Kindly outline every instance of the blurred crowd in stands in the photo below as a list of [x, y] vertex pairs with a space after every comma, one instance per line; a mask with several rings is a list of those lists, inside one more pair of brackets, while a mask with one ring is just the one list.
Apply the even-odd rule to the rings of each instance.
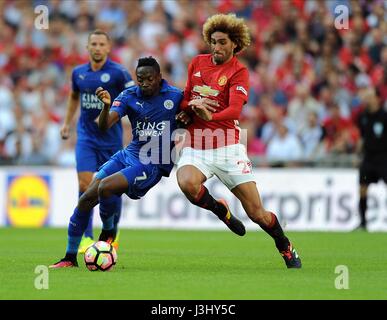
[[[257, 165], [313, 165], [326, 159], [350, 159], [357, 154], [359, 132], [356, 126], [356, 117], [370, 100], [377, 99], [387, 108], [387, 1], [371, 0], [338, 1], [334, 0], [92, 0], [50, 0], [44, 1], [22, 0], [0, 0], [0, 164], [53, 164], [63, 166], [75, 166], [74, 145], [76, 134], [75, 123], [70, 140], [61, 140], [59, 131], [65, 113], [70, 84], [71, 72], [74, 66], [88, 61], [86, 46], [88, 33], [98, 27], [110, 33], [113, 42], [112, 59], [121, 63], [133, 74], [138, 57], [153, 55], [160, 61], [164, 78], [180, 88], [184, 88], [188, 63], [195, 54], [208, 52], [201, 35], [202, 24], [211, 14], [232, 12], [246, 19], [251, 30], [252, 44], [239, 58], [250, 70], [250, 85], [249, 100], [243, 111], [241, 126], [248, 130], [248, 153]], [[35, 28], [35, 7], [42, 4], [49, 8], [49, 27], [46, 31]], [[337, 11], [337, 5], [344, 5], [349, 11], [348, 28], [336, 28], [335, 19], [341, 11]], [[125, 144], [129, 142], [130, 134], [126, 134]], [[344, 165], [354, 165], [351, 161], [345, 161]], [[377, 95], [369, 94], [371, 87]]]

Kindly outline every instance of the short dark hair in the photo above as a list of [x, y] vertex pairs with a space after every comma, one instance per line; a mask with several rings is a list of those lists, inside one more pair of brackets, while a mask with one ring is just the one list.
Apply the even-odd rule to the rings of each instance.
[[89, 42], [92, 35], [104, 35], [110, 43], [110, 38], [107, 32], [104, 31], [100, 29], [97, 29], [93, 31], [88, 35], [88, 42]]
[[161, 71], [159, 64], [156, 59], [151, 56], [148, 57], [140, 58], [137, 65], [136, 70], [140, 67], [150, 66], [151, 67], [155, 70], [156, 73], [160, 73]]

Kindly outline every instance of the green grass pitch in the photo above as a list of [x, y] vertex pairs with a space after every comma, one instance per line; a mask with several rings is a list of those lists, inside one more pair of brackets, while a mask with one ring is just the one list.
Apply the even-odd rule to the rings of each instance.
[[[44, 228], [40, 229], [24, 229], [2, 228], [0, 232], [1, 253], [0, 258], [0, 299], [118, 299], [141, 300], [203, 300], [312, 299], [387, 299], [387, 234], [359, 232], [345, 233], [288, 232], [288, 236], [292, 239], [302, 259], [303, 268], [299, 270], [288, 270], [274, 246], [274, 242], [263, 232], [248, 231], [245, 237], [239, 237], [229, 232], [154, 230], [122, 230], [118, 255], [118, 263], [112, 272], [91, 272], [86, 269], [83, 262], [83, 256], [78, 256], [80, 268], [49, 270], [48, 289], [37, 290], [34, 285], [35, 279], [40, 274], [35, 274], [35, 266], [51, 264], [63, 257], [68, 233], [65, 229]], [[335, 278], [343, 275], [334, 272], [337, 265], [345, 265], [348, 269], [348, 289], [335, 289]]]

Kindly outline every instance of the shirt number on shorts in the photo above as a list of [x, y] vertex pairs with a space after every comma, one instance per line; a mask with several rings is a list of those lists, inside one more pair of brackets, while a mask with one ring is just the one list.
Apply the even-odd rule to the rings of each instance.
[[238, 162], [237, 160], [237, 164], [241, 169], [243, 174], [246, 174], [251, 173], [251, 168], [252, 166], [251, 161], [249, 161], [239, 160]]

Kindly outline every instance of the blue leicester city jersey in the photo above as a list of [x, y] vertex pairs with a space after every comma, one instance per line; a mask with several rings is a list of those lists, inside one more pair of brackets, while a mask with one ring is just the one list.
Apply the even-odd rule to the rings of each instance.
[[112, 99], [115, 99], [123, 90], [135, 84], [128, 72], [123, 66], [108, 59], [101, 69], [97, 71], [92, 71], [90, 63], [81, 65], [74, 68], [72, 75], [72, 90], [80, 93], [80, 99], [81, 111], [77, 126], [78, 143], [83, 143], [103, 149], [110, 149], [114, 147], [122, 148], [122, 126], [120, 122], [116, 124], [111, 128], [105, 132], [100, 131], [96, 120], [97, 119], [103, 107], [103, 103], [96, 97], [95, 92], [98, 87], [102, 87], [110, 93]]
[[160, 165], [160, 169], [168, 176], [173, 167], [174, 158], [170, 155], [174, 148], [174, 144], [172, 136], [177, 127], [175, 117], [183, 97], [182, 90], [169, 85], [166, 80], [162, 80], [161, 90], [159, 95], [152, 97], [144, 97], [141, 92], [139, 86], [134, 86], [125, 90], [115, 99], [110, 110], [118, 113], [120, 117], [128, 116], [132, 126], [132, 142], [126, 147], [125, 152], [128, 158], [128, 164], [135, 158], [139, 159], [144, 164], [150, 163]]

